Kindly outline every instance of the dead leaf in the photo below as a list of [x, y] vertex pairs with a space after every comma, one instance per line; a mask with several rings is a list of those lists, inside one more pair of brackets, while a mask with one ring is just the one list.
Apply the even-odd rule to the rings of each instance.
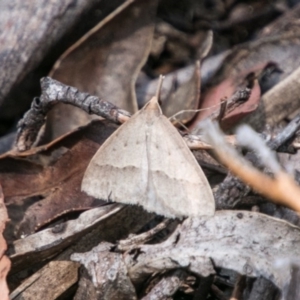
[[295, 71], [286, 78], [276, 85], [262, 96], [258, 109], [252, 114], [247, 117], [246, 121], [256, 128], [263, 128], [267, 124], [273, 126], [281, 121], [299, 108], [299, 82], [300, 66]]
[[232, 49], [230, 54], [227, 55], [221, 67], [215, 75], [210, 84], [212, 86], [217, 85], [229, 78], [233, 78], [237, 81], [242, 76], [253, 71], [259, 66], [265, 66], [271, 62], [275, 64], [282, 71], [278, 79], [279, 81], [283, 79], [293, 72], [300, 63], [299, 50], [299, 44], [300, 32], [298, 29], [297, 31], [285, 32], [281, 34], [269, 37], [260, 38], [260, 39], [239, 45], [238, 45]]
[[7, 222], [9, 221], [7, 211], [4, 202], [4, 194], [3, 196], [1, 185], [0, 187], [0, 298], [4, 300], [8, 300], [9, 298], [8, 296], [9, 292], [7, 284], [6, 278], [11, 266], [11, 263], [9, 259], [6, 255], [4, 255], [7, 249], [7, 244], [3, 236], [3, 232], [5, 228]]
[[111, 133], [118, 127], [108, 122], [95, 122], [88, 126], [74, 131], [46, 146], [34, 149], [21, 153], [10, 152], [0, 158], [0, 181], [3, 185], [3, 190], [6, 196], [5, 200], [8, 208], [10, 218], [12, 221], [9, 225], [7, 233], [11, 240], [15, 235], [19, 236], [29, 234], [60, 216], [75, 210], [80, 211], [106, 203], [88, 196], [80, 191], [80, 185], [83, 174], [90, 160], [98, 148]]
[[[140, 290], [144, 283], [145, 279], [152, 275], [174, 269], [184, 269], [200, 276], [206, 277], [216, 272], [214, 268], [224, 268], [232, 270], [249, 277], [263, 277], [271, 281], [281, 289], [285, 286], [289, 273], [289, 267], [283, 270], [275, 267], [274, 263], [279, 258], [298, 257], [300, 253], [299, 247], [300, 241], [300, 228], [294, 226], [287, 222], [258, 213], [245, 211], [219, 211], [212, 217], [205, 216], [186, 219], [165, 242], [158, 244], [141, 245], [134, 251], [127, 252], [123, 254], [113, 253], [114, 245], [105, 243], [101, 243], [90, 251], [85, 253], [76, 253], [72, 255], [71, 259], [82, 263], [99, 290], [110, 291], [118, 284], [123, 284], [129, 281], [133, 283], [136, 290]], [[114, 276], [110, 278], [109, 274], [116, 274], [116, 266], [122, 266], [121, 277]], [[101, 287], [99, 279], [106, 284]]]
[[276, 270], [273, 264], [278, 257], [298, 257], [300, 253], [300, 233], [300, 229], [287, 222], [270, 217], [259, 213], [243, 211], [217, 211], [214, 217], [188, 218], [173, 234], [167, 241], [156, 245], [144, 245], [140, 247], [140, 254], [133, 259], [133, 255], [127, 254], [125, 258], [130, 278], [135, 285], [139, 284], [147, 276], [155, 272], [165, 271], [170, 269], [183, 267], [201, 276], [206, 276], [215, 272], [214, 268], [219, 267], [234, 270], [241, 274], [251, 277], [263, 276], [276, 284], [279, 288], [283, 288], [284, 282], [281, 278], [287, 278], [287, 274], [283, 275], [281, 270]]
[[113, 204], [112, 204], [101, 207], [92, 209], [82, 213], [79, 217], [74, 220], [70, 220], [64, 223], [61, 223], [49, 228], [14, 241], [11, 249], [9, 249], [9, 255], [13, 262], [14, 272], [18, 269], [20, 269], [30, 262], [33, 258], [37, 260], [43, 260], [69, 246], [89, 231], [90, 231], [99, 223], [120, 211], [123, 207], [121, 205]]
[[[172, 93], [167, 98], [162, 104], [162, 111], [167, 117], [171, 117], [182, 111], [187, 110], [196, 110], [198, 107], [200, 99], [200, 88], [201, 84], [200, 67], [200, 60], [195, 65], [193, 74], [187, 82], [183, 84], [176, 90]], [[177, 115], [174, 119], [170, 119], [175, 123], [179, 122], [181, 124], [185, 124], [193, 118], [196, 113], [195, 111], [191, 112], [187, 112]]]
[[[146, 60], [150, 49], [156, 12], [157, 1], [129, 0], [122, 5], [102, 21], [63, 54], [54, 67], [50, 74], [50, 76], [66, 84], [74, 86], [81, 90], [111, 102], [117, 106], [132, 113], [138, 110], [135, 92], [135, 83], [138, 73]], [[80, 125], [86, 124], [92, 118], [77, 108], [60, 104], [55, 107], [48, 117], [48, 134], [51, 133], [54, 138], [75, 128]]]
[[[245, 88], [247, 85], [247, 74], [243, 74], [239, 80], [232, 78], [228, 78], [218, 85], [210, 88], [205, 92], [201, 101], [200, 106], [201, 110], [197, 114], [197, 115], [189, 127], [190, 130], [196, 129], [200, 121], [205, 119], [209, 117], [215, 113], [220, 111], [221, 103], [222, 101], [226, 101], [228, 99], [239, 89]], [[256, 79], [254, 85], [251, 90], [250, 98], [246, 101], [236, 106], [235, 109], [221, 118], [220, 123], [221, 127], [225, 130], [227, 130], [238, 124], [240, 120], [257, 109], [260, 98], [260, 88]], [[261, 67], [263, 70], [264, 66], [258, 66], [253, 70], [258, 71]]]

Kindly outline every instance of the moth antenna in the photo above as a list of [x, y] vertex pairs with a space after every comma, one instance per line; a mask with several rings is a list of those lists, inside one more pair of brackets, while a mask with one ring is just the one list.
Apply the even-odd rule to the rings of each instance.
[[155, 96], [156, 96], [157, 100], [159, 101], [161, 90], [163, 81], [165, 77], [164, 75], [160, 75], [159, 78], [159, 80]]

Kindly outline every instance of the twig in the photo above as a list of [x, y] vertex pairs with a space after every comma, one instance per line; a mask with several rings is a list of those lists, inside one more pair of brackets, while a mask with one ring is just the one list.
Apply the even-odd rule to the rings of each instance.
[[268, 143], [268, 145], [271, 149], [276, 150], [288, 140], [295, 135], [296, 131], [300, 128], [300, 114], [298, 114], [279, 134], [277, 134], [276, 138]]
[[169, 219], [167, 219], [160, 223], [152, 229], [144, 233], [128, 238], [129, 239], [119, 241], [118, 246], [117, 244], [116, 250], [121, 251], [128, 251], [132, 249], [137, 247], [139, 245], [143, 244], [148, 241], [152, 239], [154, 235], [166, 228], [171, 222], [173, 220]]
[[[206, 130], [207, 140], [214, 146], [214, 150], [221, 162], [230, 169], [232, 173], [236, 175], [255, 190], [274, 202], [277, 203], [282, 204], [300, 213], [300, 188], [290, 176], [280, 169], [279, 171], [277, 164], [272, 164], [276, 167], [273, 169], [278, 171], [274, 174], [274, 179], [264, 174], [254, 167], [247, 161], [238, 154], [236, 150], [230, 147], [226, 144], [220, 131], [210, 121], [210, 125], [207, 121]], [[267, 165], [272, 166], [271, 162]], [[265, 147], [263, 144], [261, 147]]]
[[[217, 190], [214, 192], [215, 198], [217, 202], [217, 207], [220, 209], [231, 209], [235, 207], [239, 204], [245, 204], [245, 200], [251, 189], [247, 186], [239, 179], [229, 174], [223, 182], [219, 185]], [[300, 115], [297, 115], [288, 125], [279, 132], [275, 138], [266, 144], [273, 150], [276, 150], [280, 147], [288, 140], [293, 136], [300, 126]], [[256, 157], [251, 153], [247, 153], [245, 157], [248, 160], [255, 166], [258, 167], [258, 161]], [[293, 144], [293, 148], [294, 147], [298, 146]], [[226, 140], [228, 137], [226, 135]]]
[[80, 108], [90, 114], [95, 114], [103, 117], [116, 123], [122, 123], [129, 119], [130, 116], [128, 112], [120, 109], [114, 105], [95, 96], [92, 96], [87, 93], [79, 92], [76, 88], [65, 85], [49, 77], [41, 78], [41, 85], [42, 93], [40, 98], [35, 98], [30, 109], [19, 122], [17, 126], [18, 130], [16, 145], [17, 150], [24, 151], [30, 148], [34, 142], [40, 129], [45, 122], [47, 113], [52, 109], [54, 105], [60, 102], [67, 104], [71, 104]]

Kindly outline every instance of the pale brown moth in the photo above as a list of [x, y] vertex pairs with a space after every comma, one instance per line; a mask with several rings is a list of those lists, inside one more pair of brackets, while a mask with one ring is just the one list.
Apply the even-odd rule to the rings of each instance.
[[84, 175], [81, 189], [88, 194], [99, 199], [110, 200], [121, 203], [141, 205], [148, 211], [172, 218], [177, 217], [190, 216], [213, 215], [215, 210], [215, 203], [210, 186], [202, 170], [178, 131], [162, 113], [156, 97], [153, 97], [145, 106], [122, 125], [108, 138], [93, 157]]

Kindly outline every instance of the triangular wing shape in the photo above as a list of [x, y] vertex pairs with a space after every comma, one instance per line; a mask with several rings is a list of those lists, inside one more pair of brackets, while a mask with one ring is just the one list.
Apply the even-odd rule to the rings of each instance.
[[97, 152], [91, 161], [84, 176], [82, 184], [82, 190], [97, 198], [129, 204], [135, 204], [142, 205], [146, 210], [169, 217], [213, 215], [215, 210], [215, 202], [209, 185], [206, 178], [196, 160], [178, 132], [165, 116], [163, 116], [156, 99], [154, 97], [142, 110], [137, 113], [110, 136]]

